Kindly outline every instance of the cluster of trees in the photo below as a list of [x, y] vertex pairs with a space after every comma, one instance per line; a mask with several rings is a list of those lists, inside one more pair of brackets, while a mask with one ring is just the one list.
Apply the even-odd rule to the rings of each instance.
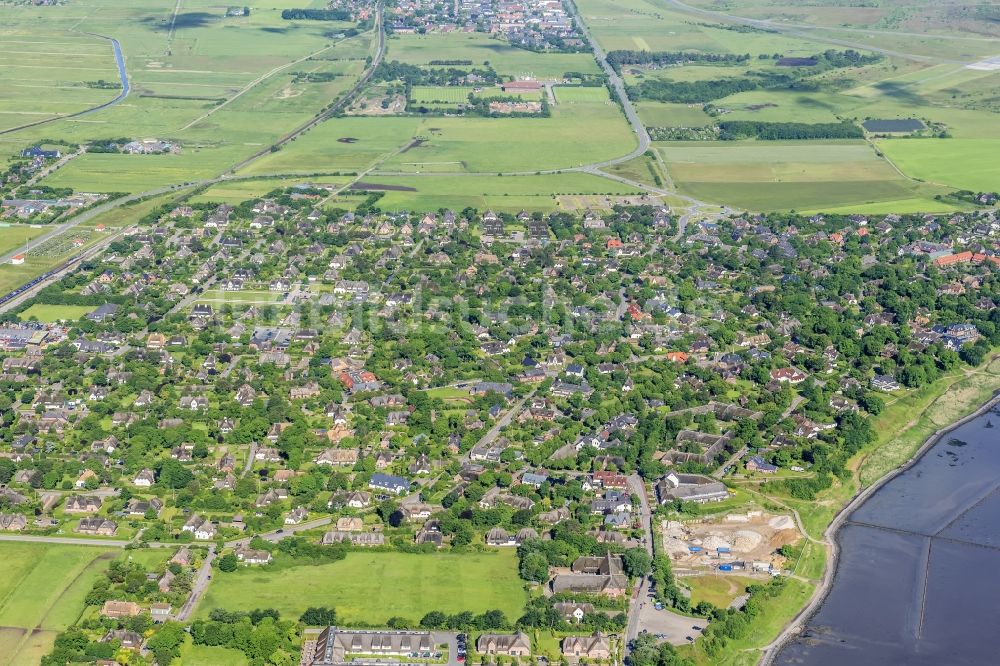
[[591, 631], [614, 632], [622, 630], [627, 622], [627, 615], [623, 613], [618, 613], [613, 616], [603, 611], [597, 611], [585, 614], [582, 620], [578, 623], [570, 623], [553, 607], [554, 599], [542, 596], [531, 598], [528, 603], [524, 614], [516, 623], [518, 628], [547, 629], [559, 631], [566, 631], [586, 629]]
[[675, 103], [702, 103], [757, 89], [761, 86], [757, 81], [746, 78], [736, 78], [695, 81], [670, 81], [646, 78], [637, 85], [627, 87], [627, 93], [632, 100], [642, 99]]
[[477, 615], [468, 611], [450, 615], [439, 611], [432, 611], [426, 614], [420, 621], [420, 627], [427, 629], [444, 629], [464, 631], [490, 631], [511, 629], [513, 625], [502, 610], [489, 610]]
[[514, 104], [529, 101], [513, 96], [491, 96], [487, 97], [470, 94], [465, 110], [466, 115], [496, 116], [501, 115], [505, 117], [526, 117], [530, 118], [549, 117], [551, 113], [547, 100], [543, 98], [540, 103], [541, 107], [539, 112], [535, 113], [530, 111], [503, 113], [494, 112], [489, 105], [494, 102]]
[[747, 62], [752, 58], [749, 54], [731, 54], [673, 51], [623, 50], [614, 50], [607, 53], [607, 62], [619, 73], [622, 65], [652, 65], [659, 66], [688, 64], [692, 63], [705, 64], [737, 64]]
[[351, 20], [351, 13], [343, 9], [317, 9], [294, 8], [283, 10], [281, 14], [282, 19], [287, 20], [294, 20], [299, 19], [325, 21], [347, 21]]
[[779, 140], [836, 139], [856, 139], [865, 137], [862, 129], [853, 123], [848, 121], [833, 123], [766, 122], [756, 121], [724, 121], [717, 124], [720, 130], [718, 138], [722, 140], [740, 140], [744, 139]]
[[710, 622], [703, 633], [702, 644], [707, 656], [712, 657], [719, 655], [729, 641], [745, 638], [753, 629], [755, 621], [760, 615], [766, 601], [780, 595], [788, 581], [779, 575], [764, 585], [753, 584], [747, 588], [749, 596], [742, 610], [729, 609], [713, 612]]
[[483, 85], [495, 85], [499, 80], [498, 74], [492, 67], [482, 68], [461, 69], [454, 67], [438, 68], [424, 68], [394, 60], [389, 62], [383, 61], [372, 74], [372, 80], [377, 82], [382, 81], [387, 82], [402, 81], [408, 86], [407, 93], [409, 93], [409, 86], [417, 85], [436, 86], [452, 86], [467, 85], [470, 74], [476, 76]]
[[[880, 61], [881, 57], [877, 54], [865, 55], [853, 50], [839, 51], [830, 50], [812, 57], [817, 61], [817, 66], [794, 69], [785, 73], [770, 71], [748, 71], [744, 77], [712, 80], [688, 81], [673, 81], [649, 78], [627, 88], [627, 93], [632, 100], [644, 99], [676, 103], [705, 103], [739, 93], [760, 89], [775, 89], [816, 90], [819, 84], [809, 78], [830, 69], [865, 65]], [[647, 52], [622, 52], [643, 54]]]
[[[290, 666], [297, 662], [297, 650], [292, 641], [299, 631], [295, 622], [282, 621], [278, 612], [273, 609], [255, 610], [251, 612], [237, 612], [215, 609], [211, 613], [208, 621], [198, 620], [191, 625], [190, 632], [194, 644], [229, 648], [243, 652], [251, 663], [279, 666]], [[159, 663], [170, 663], [159, 659]]]

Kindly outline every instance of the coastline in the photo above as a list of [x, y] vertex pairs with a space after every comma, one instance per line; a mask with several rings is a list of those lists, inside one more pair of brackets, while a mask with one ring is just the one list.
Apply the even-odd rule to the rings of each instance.
[[775, 658], [784, 646], [799, 635], [822, 605], [830, 593], [839, 563], [839, 551], [838, 534], [846, 518], [872, 495], [888, 483], [920, 461], [944, 436], [973, 420], [979, 418], [1000, 404], [1000, 389], [996, 389], [991, 397], [974, 411], [954, 422], [937, 430], [929, 436], [906, 462], [885, 474], [869, 486], [860, 490], [837, 513], [824, 531], [823, 536], [828, 545], [826, 564], [822, 581], [816, 588], [808, 604], [801, 609], [782, 631], [776, 639], [762, 649], [761, 657], [758, 662], [758, 666], [773, 666]]

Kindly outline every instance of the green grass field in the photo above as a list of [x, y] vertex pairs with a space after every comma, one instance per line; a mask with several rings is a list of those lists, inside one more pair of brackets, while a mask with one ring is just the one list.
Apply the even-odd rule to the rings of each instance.
[[67, 628], [77, 620], [84, 609], [84, 599], [97, 578], [120, 551], [97, 547], [5, 542], [0, 544], [0, 555], [4, 562], [4, 574], [0, 579], [0, 665], [18, 666], [37, 662], [50, 648], [57, 633]]
[[823, 141], [748, 142], [696, 143], [677, 142], [658, 144], [673, 179], [681, 191], [709, 201], [719, 201], [751, 209], [774, 210], [788, 209], [815, 210], [885, 204], [889, 206], [908, 205], [915, 200], [926, 202], [933, 193], [944, 190], [911, 182], [895, 171], [890, 164], [878, 157], [870, 146], [860, 141]]
[[912, 177], [934, 183], [975, 191], [995, 191], [1000, 188], [1000, 139], [918, 139], [896, 140], [879, 140], [878, 147], [898, 167]]
[[75, 321], [96, 308], [89, 306], [53, 305], [37, 303], [24, 310], [19, 316], [21, 320], [27, 320], [33, 317], [39, 321], [45, 323], [50, 323], [60, 321]]
[[196, 617], [206, 617], [212, 608], [245, 609], [272, 607], [280, 611], [283, 618], [296, 619], [308, 606], [334, 606], [341, 620], [354, 624], [370, 624], [381, 627], [390, 616], [403, 616], [415, 623], [431, 609], [452, 613], [467, 610], [478, 612], [501, 608], [511, 620], [517, 618], [524, 606], [525, 594], [517, 574], [516, 554], [511, 550], [499, 552], [459, 554], [446, 553], [416, 554], [353, 551], [342, 561], [324, 565], [295, 567], [271, 571], [243, 568], [232, 574], [216, 573], [196, 613]]
[[649, 101], [636, 104], [637, 111], [644, 125], [648, 127], [700, 127], [710, 124], [711, 118], [703, 112], [701, 105], [675, 104]]
[[239, 651], [222, 647], [199, 645], [194, 645], [188, 636], [181, 648], [180, 663], [184, 666], [218, 666], [222, 664], [229, 666], [245, 666], [248, 662], [245, 655]]
[[[621, 183], [590, 174], [576, 173], [498, 177], [492, 176], [388, 176], [372, 175], [365, 178], [365, 182], [388, 186], [413, 188], [413, 191], [389, 190], [378, 204], [385, 210], [426, 210], [444, 206], [457, 210], [469, 206], [515, 212], [522, 210], [551, 210], [558, 206], [558, 195], [635, 194], [637, 190]], [[344, 204], [357, 200], [352, 197], [343, 197], [337, 201]]]
[[83, 34], [63, 34], [54, 39], [38, 40], [35, 35], [4, 31], [0, 35], [0, 59], [5, 63], [0, 72], [0, 84], [5, 92], [0, 105], [0, 130], [19, 126], [47, 118], [70, 114], [108, 101], [118, 95], [119, 89], [103, 89], [88, 87], [85, 83], [103, 80], [117, 84], [118, 79], [111, 46], [106, 40]]
[[0, 225], [0, 255], [6, 254], [22, 248], [27, 242], [48, 232], [52, 229], [42, 226], [34, 227], [26, 225]]
[[743, 594], [747, 586], [758, 581], [748, 577], [721, 575], [706, 575], [686, 577], [682, 581], [691, 588], [691, 601], [694, 605], [704, 600], [718, 607], [725, 609], [737, 597]]

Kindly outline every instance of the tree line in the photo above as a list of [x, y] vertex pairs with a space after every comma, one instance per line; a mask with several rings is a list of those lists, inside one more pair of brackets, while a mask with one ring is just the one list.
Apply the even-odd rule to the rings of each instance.
[[736, 64], [749, 61], [751, 57], [749, 54], [728, 54], [675, 51], [623, 50], [614, 50], [607, 53], [607, 61], [619, 74], [621, 65], [655, 65], [659, 66], [695, 63], [718, 64]]

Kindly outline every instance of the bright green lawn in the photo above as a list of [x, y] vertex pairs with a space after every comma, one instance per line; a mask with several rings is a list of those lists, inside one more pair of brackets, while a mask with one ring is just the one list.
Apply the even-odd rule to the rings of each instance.
[[511, 550], [497, 552], [457, 554], [452, 553], [414, 554], [383, 552], [350, 552], [344, 561], [316, 566], [299, 566], [273, 571], [245, 568], [230, 574], [217, 572], [196, 613], [197, 617], [206, 617], [212, 608], [243, 609], [274, 607], [286, 618], [295, 619], [309, 606], [331, 606], [336, 608], [338, 617], [349, 623], [382, 625], [391, 616], [402, 616], [415, 623], [428, 611], [437, 610], [453, 613], [465, 610], [479, 612], [501, 608], [512, 620], [519, 616], [524, 606], [525, 594], [517, 573], [516, 554]]
[[53, 305], [37, 303], [22, 312], [19, 316], [23, 321], [33, 317], [39, 321], [44, 323], [48, 323], [60, 321], [75, 321], [84, 315], [95, 309], [95, 307], [91, 306]]

